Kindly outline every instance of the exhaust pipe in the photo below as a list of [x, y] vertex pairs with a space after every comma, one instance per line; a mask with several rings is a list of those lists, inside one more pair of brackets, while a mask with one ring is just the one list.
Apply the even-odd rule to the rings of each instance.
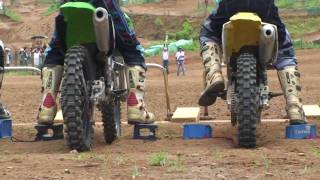
[[110, 24], [108, 12], [106, 9], [100, 7], [96, 9], [94, 14], [93, 16], [93, 20], [96, 38], [97, 48], [98, 46], [99, 51], [104, 52], [102, 53], [108, 54], [112, 49], [114, 46], [112, 47], [111, 41], [114, 41], [112, 40], [110, 31], [113, 32], [115, 32], [114, 31], [110, 29], [114, 27], [112, 25], [110, 28]]
[[274, 63], [273, 61], [277, 60], [276, 59], [278, 46], [277, 37], [277, 30], [275, 26], [268, 24], [267, 24], [263, 26], [261, 30], [259, 51], [260, 55], [260, 59], [266, 64]]

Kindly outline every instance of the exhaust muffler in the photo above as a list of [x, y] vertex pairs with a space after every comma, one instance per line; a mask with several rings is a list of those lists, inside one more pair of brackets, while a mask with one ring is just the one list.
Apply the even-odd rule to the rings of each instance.
[[266, 24], [261, 28], [260, 43], [259, 49], [260, 59], [266, 64], [274, 63], [275, 59], [276, 61], [278, 45], [277, 28], [274, 26], [270, 24]]
[[98, 46], [99, 51], [100, 51], [106, 54], [110, 54], [108, 53], [113, 49], [114, 45], [113, 46], [114, 40], [114, 32], [112, 24], [109, 18], [110, 18], [107, 10], [103, 8], [100, 7], [96, 9], [94, 14], [93, 16], [93, 20], [96, 38], [97, 48]]

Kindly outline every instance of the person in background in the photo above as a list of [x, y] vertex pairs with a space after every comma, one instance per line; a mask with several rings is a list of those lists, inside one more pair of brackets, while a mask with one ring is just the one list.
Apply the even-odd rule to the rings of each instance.
[[10, 65], [12, 61], [12, 53], [10, 48], [5, 48], [5, 62], [6, 66], [10, 66]]
[[32, 52], [31, 48], [27, 48], [26, 51], [27, 63], [28, 67], [30, 64], [32, 67], [33, 62], [32, 61], [33, 56], [32, 58]]
[[162, 54], [163, 67], [166, 69], [168, 74], [169, 74], [169, 51], [167, 46], [164, 46]]
[[180, 74], [180, 70], [183, 74], [184, 76], [185, 74], [185, 54], [184, 50], [180, 47], [179, 47], [177, 52], [176, 53], [175, 58], [176, 56], [177, 68], [177, 76], [181, 75]]
[[0, 0], [0, 14], [3, 13], [4, 9], [4, 5], [3, 0]]
[[25, 66], [27, 66], [28, 65], [27, 60], [28, 60], [26, 51], [26, 47], [22, 48], [19, 50], [20, 61], [20, 65]]
[[40, 68], [40, 50], [37, 48], [33, 50], [33, 63], [34, 67]]

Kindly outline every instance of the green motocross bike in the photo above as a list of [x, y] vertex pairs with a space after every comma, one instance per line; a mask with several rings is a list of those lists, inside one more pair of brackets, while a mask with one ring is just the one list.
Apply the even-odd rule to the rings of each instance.
[[63, 14], [63, 21], [65, 29], [64, 34], [58, 32], [58, 36], [63, 36], [65, 40], [65, 47], [66, 51], [63, 78], [61, 90], [61, 104], [65, 126], [66, 142], [70, 149], [75, 149], [79, 151], [86, 151], [91, 149], [93, 138], [95, 121], [93, 120], [96, 105], [101, 112], [103, 124], [105, 141], [109, 144], [113, 142], [117, 137], [121, 135], [120, 108], [121, 102], [125, 101], [128, 93], [126, 70], [124, 63], [123, 58], [119, 56], [115, 56], [115, 33], [113, 23], [106, 9], [102, 8], [94, 8], [91, 4], [83, 2], [70, 2], [61, 6], [60, 9]]

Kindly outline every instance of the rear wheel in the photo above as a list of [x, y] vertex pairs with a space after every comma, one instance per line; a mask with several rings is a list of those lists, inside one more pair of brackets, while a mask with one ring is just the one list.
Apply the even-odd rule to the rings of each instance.
[[257, 69], [256, 58], [252, 54], [244, 53], [238, 57], [237, 62], [237, 79], [236, 77], [237, 85], [236, 87], [238, 96], [237, 97], [237, 109], [238, 109], [236, 118], [238, 123], [238, 139], [240, 147], [251, 148], [256, 146], [256, 125], [259, 113], [259, 97], [257, 85], [257, 72], [256, 74]]
[[114, 101], [116, 102], [104, 103], [101, 108], [103, 125], [104, 129], [104, 134], [105, 142], [108, 144], [110, 144], [116, 140], [121, 134], [121, 124], [120, 122], [121, 116], [120, 101]]
[[71, 149], [75, 149], [79, 151], [85, 151], [90, 150], [92, 142], [93, 134], [93, 126], [92, 122], [94, 105], [89, 101], [90, 93], [90, 89], [87, 84], [83, 64], [84, 62], [89, 60], [89, 56], [88, 52], [85, 47], [80, 46], [76, 46], [71, 48], [67, 51], [65, 59], [64, 72], [64, 76], [62, 84], [61, 101], [65, 127], [66, 139], [67, 144]]

